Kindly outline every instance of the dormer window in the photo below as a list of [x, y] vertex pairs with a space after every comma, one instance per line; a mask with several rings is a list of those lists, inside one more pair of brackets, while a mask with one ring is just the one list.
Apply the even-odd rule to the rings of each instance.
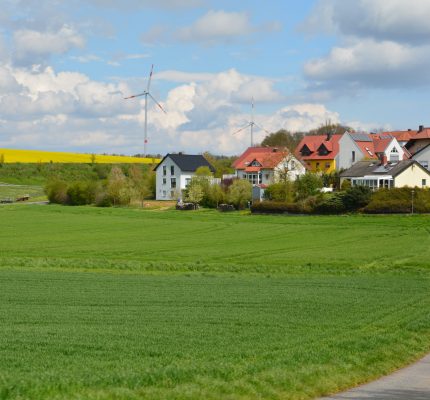
[[310, 149], [306, 146], [308, 145], [304, 145], [300, 151], [301, 155], [304, 156], [308, 156], [312, 153]]
[[398, 153], [398, 151], [396, 147], [394, 147], [391, 149], [391, 153]]
[[261, 167], [261, 165], [257, 160], [253, 160], [255, 161], [252, 161], [250, 165], [254, 167]]
[[329, 152], [330, 151], [326, 148], [324, 144], [320, 144], [322, 145], [318, 148], [318, 154], [321, 155], [327, 155]]

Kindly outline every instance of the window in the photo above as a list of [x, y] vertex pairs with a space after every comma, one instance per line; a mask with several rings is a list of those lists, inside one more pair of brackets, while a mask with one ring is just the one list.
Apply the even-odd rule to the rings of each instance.
[[327, 155], [329, 152], [327, 148], [326, 148], [324, 144], [322, 144], [318, 149], [318, 154], [321, 155]]
[[291, 170], [295, 170], [296, 166], [295, 161], [292, 160], [290, 163], [290, 168]]
[[305, 145], [304, 145], [300, 151], [303, 157], [304, 156], [309, 156], [311, 153], [310, 149]]
[[325, 164], [325, 168], [328, 169], [329, 169], [331, 165], [330, 162], [326, 162]]
[[418, 161], [424, 168], [429, 169], [429, 163], [428, 161], [418, 160]]
[[163, 191], [162, 194], [163, 192], [163, 197], [166, 197], [166, 193], [167, 193], [164, 189]]
[[163, 178], [163, 185], [166, 185], [167, 183], [167, 179], [165, 178]]
[[191, 178], [186, 178], [185, 181], [186, 188], [190, 183], [191, 181]]
[[318, 161], [316, 164], [316, 168], [318, 171], [320, 167], [320, 163]]
[[170, 197], [173, 198], [175, 197], [175, 191], [171, 191], [170, 193]]
[[163, 166], [163, 175], [166, 176], [167, 174], [167, 167], [165, 166]]
[[356, 154], [355, 151], [352, 151], [352, 163], [355, 163], [356, 158]]
[[252, 173], [248, 174], [247, 175], [247, 179], [250, 183], [254, 185], [259, 184], [261, 183], [262, 177], [261, 173]]
[[426, 179], [422, 179], [422, 185], [424, 188], [427, 184]]
[[267, 182], [269, 179], [269, 174], [265, 174], [265, 178]]
[[171, 178], [171, 188], [174, 189], [176, 188], [176, 178]]
[[174, 166], [172, 166], [170, 167], [171, 175], [174, 175], [175, 174], [174, 170]]
[[391, 149], [391, 153], [398, 153], [398, 151], [396, 147], [394, 147]]

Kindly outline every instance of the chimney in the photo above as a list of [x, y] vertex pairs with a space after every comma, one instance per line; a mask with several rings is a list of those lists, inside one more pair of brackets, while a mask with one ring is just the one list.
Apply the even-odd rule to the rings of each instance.
[[408, 132], [411, 131], [410, 127], [409, 129], [408, 127]]
[[420, 125], [419, 128], [418, 132], [422, 132], [424, 130], [424, 126], [422, 125]]
[[272, 152], [277, 152], [278, 150], [276, 147], [272, 149]]
[[331, 130], [327, 132], [327, 134], [326, 141], [330, 141], [330, 140], [332, 136], [332, 131]]

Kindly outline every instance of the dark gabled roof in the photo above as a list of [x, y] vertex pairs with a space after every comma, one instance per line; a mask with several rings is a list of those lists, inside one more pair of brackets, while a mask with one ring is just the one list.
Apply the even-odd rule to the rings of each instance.
[[214, 173], [216, 169], [201, 155], [177, 154], [167, 154], [154, 169], [155, 172], [159, 166], [163, 163], [166, 158], [171, 158], [175, 163], [182, 171], [191, 172], [195, 172], [199, 167], [206, 166]]
[[360, 177], [370, 175], [390, 175], [394, 177], [398, 175], [410, 166], [414, 164], [420, 168], [425, 171], [430, 175], [430, 172], [423, 167], [415, 160], [409, 159], [400, 161], [394, 164], [381, 165], [378, 161], [360, 161], [356, 163], [350, 168], [339, 175], [342, 177], [348, 178], [351, 177]]
[[414, 157], [418, 154], [422, 152], [430, 147], [430, 144], [427, 145], [420, 149], [416, 152], [414, 153], [412, 157]]

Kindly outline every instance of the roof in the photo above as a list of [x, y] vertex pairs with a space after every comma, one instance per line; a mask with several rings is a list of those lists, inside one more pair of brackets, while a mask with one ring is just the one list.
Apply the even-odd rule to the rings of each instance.
[[416, 152], [415, 152], [413, 156], [415, 159], [415, 156], [419, 154], [425, 150], [427, 149], [427, 151], [430, 147], [430, 144], [427, 144], [427, 145], [420, 149]]
[[396, 138], [399, 141], [407, 141], [414, 137], [418, 132], [419, 131], [412, 130], [408, 130], [406, 131], [391, 131], [383, 132], [382, 135], [391, 135], [391, 136]]
[[397, 162], [399, 163], [382, 165], [381, 163], [373, 161], [360, 161], [356, 163], [350, 168], [340, 174], [340, 177], [348, 178], [353, 177], [360, 177], [372, 175], [379, 175], [384, 176], [389, 175], [394, 177], [398, 175], [402, 172], [409, 167], [414, 164], [418, 166], [425, 171], [430, 175], [430, 172], [423, 167], [416, 160], [409, 159]]
[[[284, 158], [290, 154], [289, 150], [285, 148], [269, 147], [250, 147], [233, 163], [233, 167], [237, 170], [241, 170], [244, 169], [248, 172], [256, 172], [262, 169], [274, 169]], [[253, 161], [257, 161], [261, 166], [249, 166]]]
[[411, 138], [412, 140], [429, 139], [430, 139], [430, 128], [425, 128], [420, 132], [419, 132]]
[[[331, 140], [327, 140], [327, 135], [311, 135], [303, 137], [303, 138], [295, 150], [295, 156], [300, 159], [307, 160], [329, 160], [334, 159], [337, 155], [339, 151], [339, 141], [342, 135], [332, 135], [330, 139]], [[326, 147], [329, 152], [327, 155], [320, 155], [317, 151], [322, 144]], [[307, 146], [312, 153], [307, 156], [303, 156], [300, 152], [304, 146]]]
[[208, 166], [211, 172], [215, 172], [214, 167], [201, 155], [176, 154], [167, 154], [154, 169], [155, 172], [159, 166], [163, 163], [166, 158], [171, 158], [179, 168], [183, 171], [190, 172], [195, 172], [199, 167]]

